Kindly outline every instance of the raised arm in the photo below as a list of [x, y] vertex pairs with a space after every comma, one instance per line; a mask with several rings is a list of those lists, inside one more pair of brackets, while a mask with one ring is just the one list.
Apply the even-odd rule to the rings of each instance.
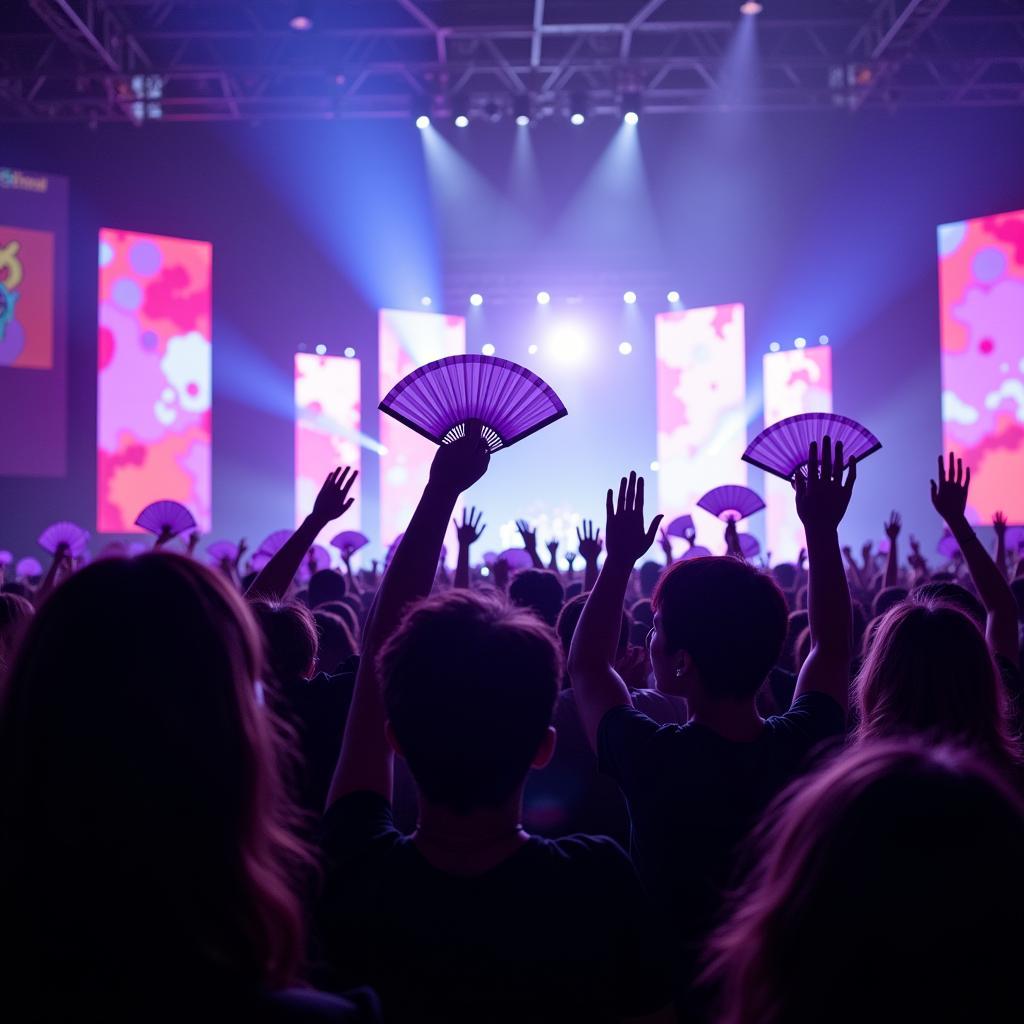
[[594, 532], [593, 521], [585, 519], [582, 524], [582, 532], [577, 527], [578, 547], [579, 555], [583, 558], [585, 565], [583, 592], [588, 593], [593, 589], [598, 577], [598, 560], [603, 547], [600, 538], [600, 529]]
[[997, 547], [995, 561], [1004, 578], [1007, 578], [1006, 537], [1007, 519], [1004, 513], [997, 511], [993, 517], [993, 526], [997, 542]]
[[470, 588], [470, 549], [472, 544], [479, 540], [486, 528], [486, 524], [481, 525], [482, 513], [473, 506], [468, 513], [463, 509], [461, 526], [454, 518], [452, 522], [455, 527], [459, 548], [454, 583], [455, 588]]
[[1019, 662], [1017, 605], [1010, 586], [968, 522], [965, 513], [970, 481], [970, 468], [964, 469], [962, 459], [956, 459], [952, 451], [949, 456], [948, 474], [942, 456], [938, 460], [938, 481], [931, 480], [931, 499], [934, 507], [946, 523], [957, 542], [980, 598], [987, 612], [986, 635], [991, 650], [1015, 664]]
[[385, 572], [366, 625], [351, 707], [347, 718], [341, 751], [327, 800], [327, 806], [350, 792], [369, 791], [391, 798], [393, 754], [385, 736], [386, 715], [376, 663], [386, 641], [397, 628], [408, 605], [430, 594], [447, 526], [460, 493], [477, 481], [486, 470], [490, 456], [477, 427], [450, 444], [442, 444], [434, 457], [428, 483], [409, 524]]
[[660, 546], [665, 558], [666, 567], [670, 566], [674, 563], [671, 541], [665, 529], [663, 527], [660, 531]]
[[898, 512], [893, 511], [889, 520], [885, 523], [884, 528], [886, 535], [889, 540], [889, 549], [884, 583], [884, 587], [896, 587], [899, 582], [899, 574], [897, 542], [901, 527], [901, 518]]
[[536, 530], [531, 529], [527, 521], [521, 519], [516, 521], [516, 527], [522, 538], [526, 552], [530, 557], [535, 568], [540, 569], [545, 568], [537, 550], [537, 545]]
[[559, 574], [557, 555], [559, 543], [556, 539], [555, 541], [549, 541], [546, 546], [549, 554], [549, 562], [548, 569], [557, 576]]
[[809, 565], [808, 615], [811, 638], [811, 650], [798, 676], [794, 698], [809, 692], [820, 692], [831, 696], [845, 712], [848, 707], [853, 640], [851, 599], [838, 538], [838, 527], [848, 507], [856, 478], [856, 462], [851, 458], [846, 465], [846, 479], [844, 484], [843, 445], [838, 443], [833, 457], [831, 439], [826, 436], [822, 443], [820, 463], [817, 443], [810, 445], [806, 480], [799, 472], [795, 479], [797, 512], [805, 527]]
[[730, 518], [727, 523], [724, 535], [727, 549], [728, 555], [739, 559], [745, 561], [738, 539], [738, 533], [735, 519]]
[[569, 654], [569, 672], [584, 730], [592, 747], [596, 750], [598, 729], [604, 715], [610, 708], [632, 704], [628, 688], [614, 668], [624, 598], [635, 563], [650, 549], [663, 516], [656, 516], [649, 528], [644, 527], [644, 480], [634, 472], [620, 481], [617, 502], [609, 489], [606, 498], [606, 531], [607, 553], [604, 565], [589, 596], [574, 633]]
[[62, 575], [69, 575], [71, 570], [71, 560], [68, 545], [61, 542], [57, 547], [53, 555], [53, 559], [46, 575], [33, 595], [33, 604], [38, 608], [59, 583]]
[[246, 596], [279, 600], [283, 598], [309, 550], [319, 534], [329, 523], [344, 514], [351, 506], [354, 499], [347, 497], [359, 471], [339, 467], [328, 475], [317, 497], [312, 511], [284, 544], [272, 557], [248, 589]]

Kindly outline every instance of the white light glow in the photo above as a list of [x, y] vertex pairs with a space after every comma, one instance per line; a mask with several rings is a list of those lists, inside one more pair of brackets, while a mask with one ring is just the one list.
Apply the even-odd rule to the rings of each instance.
[[303, 32], [311, 30], [313, 26], [313, 21], [309, 16], [302, 14], [297, 14], [289, 20], [289, 26], [295, 31]]
[[462, 128], [469, 127], [469, 118], [463, 114], [459, 114], [454, 120], [455, 127]]
[[579, 126], [585, 123], [585, 115], [580, 112], [574, 112], [570, 118], [570, 123], [575, 126]]
[[323, 356], [327, 354], [327, 346], [323, 343], [315, 345], [315, 353], [318, 355]]
[[422, 114], [417, 117], [415, 123], [416, 127], [421, 130], [427, 129], [430, 125], [430, 120], [429, 116]]
[[660, 471], [660, 464], [657, 460], [653, 460], [650, 464], [651, 471], [656, 472]]
[[563, 363], [575, 363], [580, 361], [585, 355], [587, 347], [587, 335], [585, 330], [580, 324], [570, 321], [564, 321], [553, 326], [546, 338], [546, 349], [554, 360]]
[[674, 304], [680, 302], [680, 294], [677, 290], [672, 290], [668, 292], [666, 297], [668, 302]]
[[430, 296], [423, 296], [420, 301], [421, 305], [424, 307], [430, 307], [432, 304], [432, 300]]
[[479, 293], [473, 293], [470, 297], [469, 301], [472, 306], [477, 307], [481, 306], [483, 303], [483, 296]]
[[539, 305], [546, 305], [550, 303], [551, 299], [551, 295], [546, 291], [541, 291], [537, 293], [536, 300]]
[[632, 344], [628, 341], [624, 341], [619, 344], [618, 349], [619, 353], [625, 356], [631, 354], [633, 350]]
[[538, 351], [538, 347], [535, 343], [528, 346], [528, 354], [535, 355]]
[[493, 356], [495, 353], [495, 345], [488, 343], [481, 346], [481, 353], [486, 356]]
[[763, 12], [763, 5], [757, 0], [746, 0], [740, 7], [741, 14], [749, 16], [754, 16]]
[[515, 123], [520, 127], [525, 127], [529, 126], [530, 122], [530, 117], [525, 114], [518, 114], [515, 119]]
[[353, 347], [349, 346], [344, 349], [344, 354], [346, 358], [354, 358], [356, 354], [356, 351]]
[[828, 345], [830, 341], [829, 337], [823, 334], [818, 339], [820, 345]]
[[781, 347], [780, 343], [776, 342], [771, 342], [768, 349], [772, 352], [779, 352]]
[[799, 337], [794, 340], [794, 347], [798, 349], [802, 349], [806, 347], [807, 342], [805, 338]]
[[637, 125], [639, 121], [639, 115], [634, 111], [628, 111], [623, 115], [623, 120], [626, 125], [633, 126]]
[[631, 290], [627, 290], [623, 295], [623, 301], [627, 304], [631, 305], [637, 303], [637, 296], [635, 292]]

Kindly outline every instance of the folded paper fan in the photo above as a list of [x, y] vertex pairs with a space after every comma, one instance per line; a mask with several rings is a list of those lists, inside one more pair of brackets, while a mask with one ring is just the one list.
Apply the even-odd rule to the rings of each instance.
[[185, 506], [175, 501], [161, 500], [150, 504], [142, 509], [134, 524], [159, 537], [164, 534], [173, 537], [196, 527], [196, 520]]
[[5, 566], [10, 564], [13, 562], [14, 558], [13, 554], [7, 550], [0, 550], [0, 566]]
[[73, 523], [66, 521], [60, 521], [46, 528], [37, 540], [40, 546], [49, 553], [54, 554], [61, 545], [65, 546], [69, 554], [74, 558], [79, 558], [86, 551], [90, 535], [87, 531]]
[[15, 572], [17, 576], [23, 578], [31, 578], [41, 576], [43, 571], [41, 563], [35, 557], [26, 557], [18, 561]]
[[682, 515], [672, 520], [666, 528], [666, 532], [669, 536], [682, 537], [686, 537], [688, 532], [695, 531], [693, 519], [691, 515]]
[[381, 410], [438, 444], [450, 442], [464, 435], [467, 421], [479, 421], [483, 426], [482, 435], [491, 452], [507, 447], [568, 414], [566, 408], [550, 386], [529, 370], [508, 360], [475, 354], [467, 354], [443, 358], [416, 369], [396, 384], [379, 404]]
[[740, 550], [744, 558], [748, 559], [756, 557], [760, 553], [761, 547], [757, 538], [749, 534], [739, 534], [738, 538]]
[[209, 545], [207, 549], [207, 554], [212, 563], [217, 566], [221, 565], [225, 560], [233, 564], [238, 556], [238, 544], [234, 542], [226, 540], [221, 540]]
[[271, 557], [279, 551], [284, 544], [292, 535], [293, 531], [284, 529], [273, 532], [264, 539], [257, 550], [260, 553]]
[[345, 554], [350, 555], [358, 551], [364, 547], [369, 543], [369, 538], [364, 534], [358, 531], [350, 530], [346, 530], [336, 535], [331, 541], [331, 545]]
[[499, 554], [499, 560], [503, 560], [507, 563], [510, 570], [514, 572], [534, 567], [533, 566], [533, 561], [530, 555], [523, 548], [509, 548]]
[[951, 560], [955, 558], [960, 552], [959, 546], [953, 535], [948, 530], [945, 531], [938, 544], [936, 549], [939, 554], [944, 557]]
[[798, 470], [806, 465], [811, 442], [818, 442], [819, 448], [825, 436], [830, 436], [832, 443], [843, 442], [845, 459], [855, 458], [859, 461], [881, 448], [881, 443], [867, 428], [847, 417], [830, 413], [806, 413], [784, 419], [762, 430], [750, 444], [742, 456], [743, 460], [779, 477], [790, 480]]
[[696, 545], [687, 550], [681, 557], [681, 560], [687, 560], [700, 557], [710, 557], [712, 553], [707, 547]]
[[732, 521], [737, 522], [765, 508], [764, 503], [758, 494], [749, 488], [739, 485], [724, 485], [708, 491], [697, 503], [699, 507], [724, 521]]

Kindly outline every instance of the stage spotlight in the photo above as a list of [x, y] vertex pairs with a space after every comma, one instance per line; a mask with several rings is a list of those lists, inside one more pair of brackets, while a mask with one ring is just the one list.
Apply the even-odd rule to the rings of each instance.
[[637, 296], [635, 292], [631, 290], [627, 290], [623, 295], [623, 302], [631, 306], [637, 302]]
[[538, 351], [538, 347], [535, 343], [528, 346], [528, 354], [535, 355]]
[[554, 326], [547, 336], [547, 350], [556, 361], [564, 363], [575, 363], [580, 361], [585, 354], [587, 343], [585, 331], [580, 325], [572, 322], [563, 322]]
[[623, 121], [626, 125], [633, 126], [638, 125], [641, 106], [641, 99], [639, 93], [633, 91], [622, 94], [621, 106]]
[[818, 339], [820, 345], [828, 345], [830, 340], [828, 336], [823, 334]]
[[480, 307], [483, 303], [483, 296], [479, 293], [473, 293], [469, 299], [470, 304], [475, 307]]
[[672, 290], [668, 292], [666, 297], [668, 302], [672, 304], [680, 303], [680, 294], [677, 290]]
[[774, 341], [770, 343], [769, 348], [770, 352], [776, 352], [780, 351], [781, 347], [779, 343]]
[[581, 125], [586, 121], [587, 105], [587, 100], [585, 94], [579, 93], [574, 93], [570, 98], [570, 124], [577, 126]]
[[462, 128], [468, 127], [469, 123], [469, 118], [464, 114], [460, 114], [455, 117], [454, 121], [455, 127]]
[[426, 307], [430, 307], [432, 304], [432, 300], [430, 296], [425, 295], [421, 298], [420, 302], [421, 306]]
[[551, 297], [547, 291], [539, 291], [536, 296], [536, 300], [539, 305], [546, 305], [550, 303]]
[[488, 343], [481, 346], [481, 353], [486, 356], [493, 356], [495, 353], [495, 345]]
[[799, 337], [794, 340], [794, 347], [798, 349], [802, 349], [806, 347], [807, 342], [805, 338]]
[[639, 121], [639, 115], [634, 111], [628, 111], [623, 115], [623, 120], [626, 125], [633, 126], [637, 125]]
[[618, 350], [621, 355], [628, 355], [632, 353], [633, 347], [629, 341], [623, 341], [618, 345]]
[[515, 97], [513, 105], [513, 111], [515, 119], [515, 123], [520, 127], [526, 127], [530, 124], [531, 118], [531, 107], [529, 95], [524, 94]]
[[418, 129], [425, 130], [430, 126], [430, 117], [425, 114], [421, 114], [416, 117], [415, 124]]
[[763, 9], [763, 5], [757, 0], [747, 0], [741, 5], [740, 10], [741, 14], [749, 16], [753, 16], [762, 13]]
[[585, 114], [578, 112], [573, 112], [570, 117], [570, 123], [575, 126], [579, 126], [585, 123]]
[[288, 24], [291, 29], [298, 32], [305, 32], [310, 31], [313, 27], [313, 21], [310, 9], [308, 3], [299, 2], [293, 4], [290, 18]]
[[354, 358], [356, 354], [356, 351], [353, 347], [349, 346], [344, 349], [344, 356], [347, 358]]
[[656, 472], [660, 471], [660, 462], [656, 460], [652, 460], [650, 464], [651, 471]]
[[323, 356], [327, 354], [327, 346], [323, 343], [315, 345], [315, 353], [320, 356]]

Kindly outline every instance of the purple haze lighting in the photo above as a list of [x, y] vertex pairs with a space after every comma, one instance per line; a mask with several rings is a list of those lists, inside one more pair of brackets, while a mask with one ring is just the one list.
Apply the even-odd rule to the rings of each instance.
[[844, 447], [844, 457], [862, 460], [882, 447], [881, 443], [867, 428], [847, 417], [830, 413], [806, 413], [784, 419], [766, 428], [752, 441], [742, 456], [743, 460], [779, 477], [789, 480], [797, 470], [806, 465], [810, 443], [817, 442], [820, 447], [825, 436], [831, 437], [833, 443], [842, 442]]

